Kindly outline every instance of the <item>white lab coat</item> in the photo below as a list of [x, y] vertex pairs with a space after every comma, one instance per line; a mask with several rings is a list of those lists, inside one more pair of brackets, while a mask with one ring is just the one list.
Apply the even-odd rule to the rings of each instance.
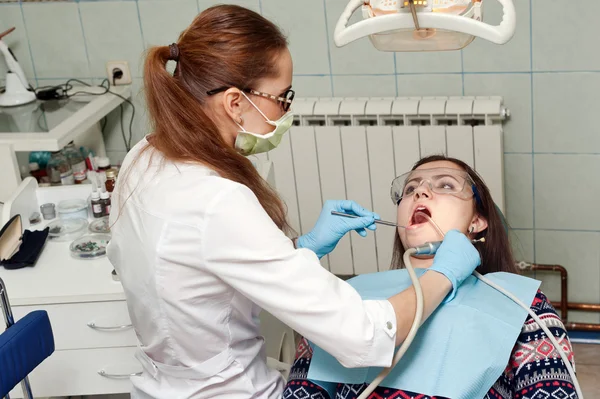
[[140, 345], [137, 357], [144, 369], [142, 376], [133, 378], [132, 398], [225, 398], [229, 399], [280, 398], [285, 383], [279, 373], [267, 367], [263, 339], [259, 334], [258, 315], [263, 308], [330, 353], [348, 367], [371, 366], [390, 366], [393, 354], [396, 329], [395, 313], [389, 301], [363, 301], [353, 288], [324, 269], [314, 253], [306, 249], [295, 250], [292, 241], [280, 231], [262, 208], [252, 191], [245, 186], [220, 177], [208, 167], [167, 161], [155, 149], [139, 153], [148, 142], [144, 138], [126, 157], [115, 189], [110, 223], [114, 224], [107, 254], [119, 275], [125, 291], [129, 311]]

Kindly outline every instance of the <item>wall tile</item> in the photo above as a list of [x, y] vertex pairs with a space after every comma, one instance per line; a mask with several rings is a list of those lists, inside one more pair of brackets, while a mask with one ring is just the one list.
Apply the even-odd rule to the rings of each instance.
[[[477, 37], [474, 42], [463, 50], [464, 70], [468, 72], [516, 72], [527, 71], [531, 70], [530, 43], [530, 0], [517, 0], [513, 2], [516, 10], [517, 20], [515, 33], [511, 40], [503, 45], [498, 45]], [[498, 26], [502, 20], [502, 6], [498, 1], [484, 2], [484, 22]]]
[[288, 36], [291, 51], [294, 62], [294, 74], [330, 74], [329, 54], [324, 5], [322, 0], [304, 0], [300, 1], [288, 0], [262, 0], [263, 15], [277, 24]]
[[540, 155], [535, 155], [535, 218], [536, 228], [547, 229], [592, 230], [596, 231], [600, 230], [600, 212], [598, 212], [598, 199], [600, 195], [600, 180], [596, 178], [594, 172], [600, 170], [600, 156], [592, 155]]
[[592, 50], [597, 48], [597, 39], [600, 35], [600, 25], [595, 21], [600, 12], [600, 3], [596, 0], [578, 0], [569, 7], [565, 7], [565, 3], [559, 0], [532, 0], [533, 10], [532, 17], [533, 39], [533, 69], [537, 71], [576, 70], [600, 70], [600, 52]]
[[222, 4], [232, 4], [241, 6], [252, 10], [256, 12], [260, 13], [260, 0], [230, 0], [226, 1], [216, 0], [198, 0], [198, 7], [200, 12], [211, 6]]
[[411, 96], [458, 96], [462, 95], [462, 76], [459, 74], [438, 74], [416, 75], [410, 74], [406, 75], [398, 74], [398, 96], [402, 97]]
[[507, 222], [514, 228], [533, 228], [533, 196], [532, 155], [512, 154], [506, 154], [504, 157], [505, 181], [506, 213]]
[[293, 76], [293, 87], [296, 92], [296, 96], [301, 98], [310, 97], [331, 97], [332, 93], [331, 76]]
[[[577, 302], [600, 303], [600, 233], [549, 231], [536, 231], [536, 258], [538, 264], [560, 264], [568, 270], [568, 297], [570, 301]], [[552, 294], [551, 299], [556, 300], [560, 299], [560, 293], [556, 291], [556, 282], [548, 285], [551, 291], [548, 295]], [[539, 278], [543, 278], [544, 274], [536, 273]], [[551, 277], [556, 280], [558, 275]]]
[[341, 97], [396, 97], [396, 85], [395, 76], [373, 76], [363, 75], [361, 76], [333, 76], [334, 90], [334, 95]]
[[600, 73], [546, 73], [534, 75], [533, 93], [534, 97], [534, 146], [536, 152], [553, 152], [600, 153], [600, 134], [598, 134], [598, 111], [600, 107]]
[[107, 61], [128, 61], [132, 76], [137, 77], [142, 76], [143, 50], [143, 44], [136, 2], [109, 1], [105, 2], [87, 2], [79, 4], [90, 63], [90, 71], [93, 77], [107, 76], [106, 65]]
[[514, 257], [517, 262], [524, 261], [530, 263], [534, 261], [534, 230], [509, 230], [509, 237]]
[[[121, 122], [127, 140], [129, 136], [129, 128], [133, 110], [130, 104], [123, 103], [123, 114], [122, 118], [120, 106], [112, 111], [107, 117], [106, 125], [103, 132], [107, 151], [125, 151], [126, 149], [121, 128]], [[133, 82], [131, 90], [132, 90], [130, 101], [132, 101], [135, 107], [135, 112], [133, 126], [131, 130], [132, 134], [131, 143], [131, 148], [146, 135], [150, 133], [147, 110], [144, 96], [142, 79], [136, 78]]]
[[198, 14], [198, 4], [196, 0], [171, 0], [167, 2], [163, 0], [145, 0], [138, 3], [139, 10], [145, 47], [160, 45], [167, 45], [177, 41], [180, 35], [191, 23]]
[[32, 52], [38, 78], [57, 78], [88, 77], [90, 73], [87, 54], [77, 3], [51, 3], [33, 4], [23, 4], [23, 9]]
[[467, 74], [465, 77], [465, 95], [484, 96], [495, 95], [503, 97], [505, 106], [511, 111], [510, 119], [506, 121], [503, 127], [504, 131], [504, 152], [531, 152], [532, 148], [532, 120], [531, 97], [531, 78], [530, 74]]

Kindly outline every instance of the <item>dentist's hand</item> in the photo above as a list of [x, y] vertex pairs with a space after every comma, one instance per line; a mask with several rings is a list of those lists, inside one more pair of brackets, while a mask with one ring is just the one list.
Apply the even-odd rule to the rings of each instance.
[[467, 237], [462, 233], [457, 230], [451, 230], [445, 236], [443, 242], [438, 249], [434, 258], [433, 264], [428, 270], [439, 272], [448, 278], [452, 284], [453, 289], [444, 302], [448, 302], [453, 299], [459, 286], [466, 280], [481, 263], [480, 255], [478, 251]]
[[[320, 258], [330, 253], [335, 247], [341, 238], [350, 231], [354, 230], [360, 235], [364, 237], [368, 234], [365, 229], [375, 230], [376, 226], [373, 220], [380, 219], [379, 215], [364, 209], [354, 201], [346, 200], [337, 201], [329, 200], [325, 204], [313, 230], [297, 239], [297, 248], [304, 248], [312, 250]], [[342, 212], [359, 216], [358, 218], [350, 218], [331, 214], [332, 211]]]

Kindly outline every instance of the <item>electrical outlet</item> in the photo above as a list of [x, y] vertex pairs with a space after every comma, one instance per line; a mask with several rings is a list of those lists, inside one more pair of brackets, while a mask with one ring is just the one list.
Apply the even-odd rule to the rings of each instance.
[[[130, 69], [127, 61], [109, 61], [107, 64], [107, 75], [111, 85], [126, 85], [132, 83], [132, 79]], [[119, 70], [122, 72], [122, 76], [118, 78], [114, 76], [115, 71]]]

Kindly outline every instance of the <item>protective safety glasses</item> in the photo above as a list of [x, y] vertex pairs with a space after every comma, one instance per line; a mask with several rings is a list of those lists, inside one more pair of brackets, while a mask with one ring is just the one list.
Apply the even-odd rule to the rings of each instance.
[[391, 186], [391, 199], [397, 206], [403, 197], [411, 197], [422, 184], [426, 184], [431, 191], [437, 194], [441, 194], [452, 195], [464, 199], [468, 199], [474, 196], [474, 183], [468, 173], [461, 170], [450, 168], [432, 168], [415, 170], [404, 174], [394, 179]]
[[[283, 111], [287, 112], [291, 107], [293, 100], [295, 96], [295, 91], [291, 89], [286, 90], [285, 92], [278, 96], [273, 95], [268, 93], [260, 92], [249, 88], [245, 88], [241, 91], [254, 95], [263, 97], [278, 103], [282, 107]], [[207, 94], [209, 96], [225, 91], [232, 86], [224, 86], [222, 87], [208, 91]]]

